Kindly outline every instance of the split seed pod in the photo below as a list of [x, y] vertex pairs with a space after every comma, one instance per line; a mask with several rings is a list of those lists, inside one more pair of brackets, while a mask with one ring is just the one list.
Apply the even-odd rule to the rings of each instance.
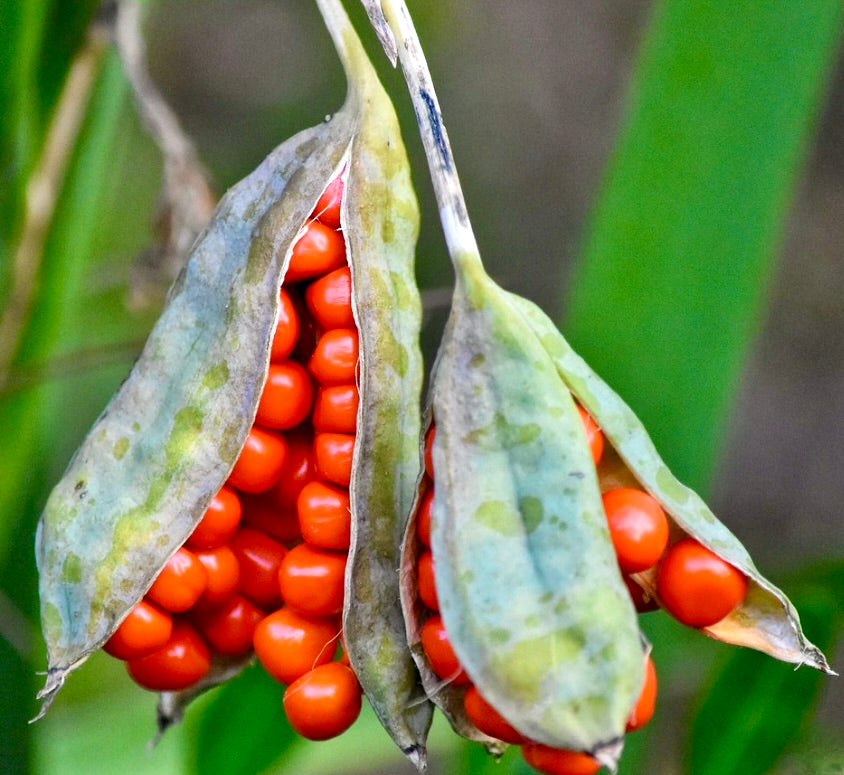
[[[620, 576], [603, 509], [597, 476], [574, 399], [544, 346], [508, 294], [477, 270], [459, 274], [449, 322], [432, 379], [431, 410], [437, 427], [432, 450], [434, 485], [430, 536], [440, 613], [458, 661], [483, 697], [525, 737], [554, 747], [588, 751], [610, 764], [617, 758], [627, 719], [643, 684], [645, 660], [635, 610]], [[427, 688], [461, 734], [489, 742], [470, 725], [463, 712], [463, 688], [443, 682], [432, 673], [419, 639], [425, 614], [416, 594], [417, 528], [411, 519], [403, 548], [403, 597], [411, 646]]]
[[[331, 119], [290, 139], [270, 154], [258, 168], [226, 194], [192, 252], [133, 370], [89, 433], [48, 500], [36, 538], [43, 626], [49, 662], [42, 715], [69, 674], [101, 646], [143, 595], [172, 554], [182, 545], [231, 471], [251, 427], [268, 370], [271, 343], [279, 311], [279, 296], [293, 247], [326, 184], [343, 171], [345, 188], [341, 221], [352, 278], [353, 311], [360, 338], [359, 385], [360, 399], [351, 483], [352, 540], [345, 580], [344, 632], [348, 656], [365, 693], [393, 739], [415, 762], [424, 756], [424, 737], [430, 722], [430, 707], [418, 691], [416, 670], [407, 650], [397, 588], [398, 546], [418, 470], [417, 449], [422, 368], [417, 341], [422, 311], [412, 269], [419, 216], [396, 116], [340, 4], [335, 0], [318, 0], [350, 82], [346, 102]], [[160, 709], [167, 724], [195, 691], [164, 695]], [[220, 682], [242, 667], [243, 659], [217, 663], [200, 688]]]
[[[642, 652], [626, 589], [619, 596], [619, 571], [598, 492], [625, 486], [646, 490], [669, 515], [672, 542], [690, 536], [748, 577], [748, 591], [741, 604], [717, 623], [701, 629], [721, 641], [758, 649], [778, 659], [831, 672], [823, 653], [804, 636], [797, 612], [784, 593], [759, 573], [745, 548], [695, 493], [672, 476], [635, 414], [572, 349], [544, 313], [527, 300], [500, 290], [489, 281], [458, 282], [449, 323], [432, 380], [430, 416], [437, 422], [431, 452], [434, 475], [430, 538], [439, 610], [458, 661], [482, 695], [522, 736], [554, 747], [587, 751], [611, 767], [620, 750], [626, 720], [642, 684]], [[403, 599], [410, 643], [427, 691], [459, 734], [500, 750], [501, 745], [474, 728], [463, 710], [465, 688], [434, 673], [421, 643], [422, 624], [432, 614], [419, 598], [419, 493], [402, 549]], [[605, 437], [604, 452], [596, 471], [574, 399], [594, 417]], [[632, 577], [657, 603], [656, 566]]]
[[[760, 648], [776, 657], [828, 670], [823, 654], [803, 637], [797, 615], [785, 596], [758, 573], [743, 547], [694, 494], [671, 476], [634, 414], [571, 350], [549, 319], [534, 304], [500, 289], [484, 274], [427, 67], [403, 0], [363, 0], [388, 56], [401, 62], [415, 108], [457, 280], [450, 318], [432, 378], [430, 407], [436, 430], [431, 452], [434, 476], [430, 528], [436, 602], [457, 661], [485, 700], [523, 737], [554, 747], [588, 752], [613, 769], [620, 753], [626, 722], [644, 682], [646, 649], [639, 634], [633, 604], [623, 584], [600, 496], [601, 488], [636, 484], [657, 499], [673, 521], [673, 534], [688, 533], [749, 577], [749, 593], [735, 611], [707, 631], [724, 640]], [[402, 595], [411, 646], [426, 689], [461, 735], [490, 742], [467, 721], [459, 680], [433, 671], [420, 640], [426, 608], [419, 599], [417, 520], [422, 496], [419, 492], [402, 551]], [[613, 448], [605, 453], [608, 463], [596, 471], [574, 398], [592, 414]], [[653, 570], [636, 575], [636, 582], [653, 593]]]
[[[748, 577], [748, 590], [743, 602], [716, 624], [703, 628], [706, 633], [725, 642], [760, 650], [778, 659], [831, 672], [824, 655], [803, 634], [797, 612], [785, 594], [759, 572], [744, 546], [714, 515], [698, 495], [675, 478], [658, 454], [645, 429], [634, 413], [612, 389], [580, 358], [546, 316], [532, 303], [514, 296], [514, 302], [545, 346], [562, 379], [581, 405], [592, 415], [608, 441], [598, 469], [602, 490], [630, 486], [643, 488], [660, 503], [671, 521], [672, 542], [689, 535]], [[633, 575], [634, 580], [658, 602], [655, 567]]]

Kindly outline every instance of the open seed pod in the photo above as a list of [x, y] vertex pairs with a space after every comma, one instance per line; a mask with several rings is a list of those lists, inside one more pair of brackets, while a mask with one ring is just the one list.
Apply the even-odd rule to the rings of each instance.
[[[330, 183], [341, 179], [340, 246], [351, 275], [351, 305], [359, 355], [351, 364], [350, 388], [358, 394], [350, 471], [346, 475], [351, 523], [342, 608], [345, 655], [371, 704], [398, 746], [416, 762], [422, 762], [431, 709], [418, 688], [416, 671], [407, 649], [397, 587], [398, 547], [418, 471], [417, 447], [422, 370], [417, 341], [422, 311], [412, 269], [418, 214], [396, 116], [343, 10], [336, 0], [318, 0], [350, 82], [345, 104], [331, 119], [288, 140], [226, 194], [196, 244], [133, 370], [89, 433], [48, 500], [36, 538], [43, 626], [49, 662], [42, 715], [69, 674], [108, 640], [194, 531], [217, 493], [237, 467], [259, 410], [274, 351], [274, 336], [286, 312], [279, 293], [295, 295], [314, 275], [291, 271], [293, 253], [320, 214], [316, 204]], [[252, 657], [250, 653], [214, 658], [212, 668], [190, 686], [164, 693], [160, 709], [164, 725], [178, 716], [185, 702], [202, 689], [227, 679]], [[270, 430], [277, 444], [285, 444], [284, 434]], [[305, 343], [302, 357], [306, 362], [314, 345]], [[246, 493], [267, 488], [242, 485]], [[314, 421], [310, 408], [303, 423]]]
[[[691, 537], [744, 574], [749, 582], [745, 597], [728, 615], [703, 628], [706, 633], [725, 642], [757, 649], [784, 661], [808, 665], [831, 673], [824, 655], [804, 637], [798, 614], [784, 593], [761, 575], [744, 546], [713, 514], [699, 496], [675, 478], [658, 454], [644, 427], [629, 407], [574, 351], [543, 312], [526, 300], [512, 296], [514, 306], [520, 310], [554, 362], [560, 376], [577, 400], [593, 417], [609, 443], [597, 468], [602, 490], [630, 486], [644, 489], [660, 503], [671, 523], [671, 545], [686, 537]], [[659, 602], [656, 566], [633, 575], [634, 581]]]
[[[432, 379], [431, 408], [436, 427], [430, 454], [433, 496], [430, 512], [430, 540], [436, 602], [419, 603], [419, 592], [423, 590], [418, 509], [409, 525], [403, 552], [403, 595], [411, 644], [427, 688], [461, 734], [484, 741], [464, 715], [464, 694], [469, 683], [526, 739], [557, 747], [587, 751], [610, 764], [617, 758], [626, 722], [644, 681], [644, 650], [633, 605], [619, 574], [602, 506], [597, 476], [575, 402], [544, 347], [506, 293], [476, 270], [459, 277], [449, 322]], [[425, 639], [436, 606], [465, 681], [433, 663], [437, 656]]]
[[[457, 280], [451, 314], [431, 380], [430, 419], [436, 428], [424, 445], [427, 468], [421, 479], [402, 554], [402, 594], [410, 644], [425, 686], [459, 734], [488, 743], [490, 738], [522, 745], [526, 761], [542, 772], [596, 772], [602, 764], [614, 770], [626, 732], [639, 728], [652, 715], [656, 691], [655, 670], [638, 630], [633, 593], [628, 590], [604, 491], [633, 487], [662, 514], [664, 543], [650, 563], [632, 575], [635, 588], [660, 597], [660, 572], [681, 538], [692, 541], [726, 571], [742, 594], [705, 631], [722, 639], [759, 648], [777, 657], [827, 670], [825, 657], [803, 636], [796, 613], [784, 595], [758, 573], [743, 547], [695, 496], [672, 477], [632, 412], [570, 349], [549, 319], [531, 303], [502, 290], [485, 275], [471, 229], [432, 82], [403, 0], [363, 0], [388, 54], [401, 62], [415, 108]], [[589, 442], [596, 420], [608, 440], [603, 456]]]

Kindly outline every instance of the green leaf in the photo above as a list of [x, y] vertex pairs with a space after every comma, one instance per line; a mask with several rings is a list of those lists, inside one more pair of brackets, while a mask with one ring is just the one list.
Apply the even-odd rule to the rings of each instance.
[[[44, 363], [55, 352], [69, 314], [83, 286], [84, 273], [90, 261], [98, 217], [105, 192], [110, 190], [106, 183], [122, 110], [125, 106], [125, 86], [115, 58], [107, 62], [93, 94], [90, 113], [78, 142], [45, 248], [42, 266], [44, 280], [35, 299], [31, 325], [22, 341], [17, 366]], [[49, 454], [62, 445], [60, 438], [51, 436], [54, 414], [67, 412], [68, 401], [54, 403], [59, 392], [44, 384], [36, 388], [0, 397], [3, 433], [0, 437], [0, 466], [4, 473], [0, 489], [0, 566], [20, 543], [20, 549], [0, 579], [8, 594], [27, 616], [34, 602], [35, 575], [29, 548], [37, 505], [49, 465]], [[31, 667], [21, 655], [2, 653], [2, 670], [9, 699], [6, 718], [0, 728], [0, 748], [9, 756], [25, 748], [29, 728], [25, 721], [33, 716]]]
[[[770, 770], [802, 724], [810, 717], [826, 678], [814, 671], [802, 669], [796, 671], [749, 651], [735, 651], [725, 667], [720, 667], [715, 682], [705, 688], [705, 699], [695, 719], [687, 749], [687, 772], [696, 775], [762, 775]], [[812, 585], [797, 597], [805, 626], [825, 649], [833, 649], [840, 620], [836, 615], [840, 598], [834, 590]]]
[[192, 751], [192, 769], [199, 775], [253, 775], [264, 770], [279, 759], [280, 755], [285, 752], [292, 754], [301, 741], [289, 725], [282, 707], [283, 687], [269, 677], [261, 667], [257, 665], [243, 672], [238, 679], [220, 687], [200, 717]]
[[759, 319], [794, 184], [824, 92], [841, 30], [842, 4], [837, 0], [713, 3], [708, 0], [665, 0], [657, 4], [634, 77], [628, 114], [588, 229], [580, 263], [573, 274], [564, 329], [576, 350], [633, 406], [678, 477], [698, 491], [706, 488], [750, 339]]
[[[19, 353], [13, 364], [16, 368], [36, 367], [46, 362], [56, 353], [75, 303], [84, 289], [102, 206], [104, 192], [110, 190], [106, 182], [112, 171], [110, 156], [125, 103], [126, 87], [116, 56], [109, 56], [92, 97], [88, 121], [83, 127], [72, 164], [68, 172], [44, 249], [41, 265], [42, 280], [34, 302], [29, 324], [20, 342]], [[21, 510], [16, 505], [22, 490], [8, 486], [13, 482], [27, 481], [29, 472], [39, 469], [32, 456], [38, 448], [38, 434], [42, 429], [42, 420], [48, 413], [44, 387], [0, 397], [0, 410], [3, 414], [6, 431], [0, 439], [0, 461], [3, 465], [5, 486], [0, 491], [0, 548], [1, 553], [9, 535], [15, 529]]]
[[41, 147], [51, 115], [74, 54], [82, 42], [86, 28], [98, 4], [96, 0], [68, 3], [57, 0], [50, 2], [29, 2], [25, 0], [5, 0], [0, 6], [0, 105], [4, 106], [0, 114], [0, 290], [0, 302], [8, 286], [7, 257], [20, 224], [26, 180]]

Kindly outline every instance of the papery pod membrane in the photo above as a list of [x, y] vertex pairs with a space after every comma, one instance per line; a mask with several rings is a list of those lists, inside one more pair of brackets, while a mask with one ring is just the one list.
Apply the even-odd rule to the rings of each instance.
[[[353, 308], [360, 335], [360, 407], [351, 487], [353, 534], [347, 571], [344, 622], [349, 657], [366, 694], [393, 739], [417, 763], [424, 761], [424, 738], [431, 719], [430, 705], [418, 694], [415, 668], [407, 650], [397, 588], [398, 545], [418, 469], [419, 398], [422, 376], [417, 338], [422, 313], [412, 271], [418, 214], [395, 114], [341, 7], [333, 0], [319, 2], [345, 68], [350, 87], [343, 108], [326, 123], [292, 137], [223, 197], [208, 227], [198, 239], [134, 368], [88, 435], [48, 500], [36, 538], [44, 634], [49, 662], [42, 715], [68, 675], [107, 640], [197, 524], [210, 501], [230, 473], [254, 419], [267, 372], [281, 286], [293, 246], [324, 187], [344, 168], [346, 186], [342, 219], [353, 283]], [[246, 660], [216, 660], [211, 674], [186, 692], [164, 693], [158, 710], [163, 726], [178, 718], [190, 697], [237, 672]]]
[[[401, 579], [401, 601], [405, 619], [407, 639], [418, 668], [421, 682], [426, 694], [441, 711], [456, 733], [467, 739], [482, 743], [494, 754], [501, 754], [506, 748], [506, 744], [479, 731], [467, 718], [464, 707], [465, 686], [456, 685], [447, 680], [442, 679], [431, 669], [421, 644], [421, 630], [425, 620], [430, 613], [418, 596], [417, 570], [421, 551], [417, 535], [418, 513], [424, 492], [419, 485], [402, 543], [400, 571]], [[420, 453], [424, 458], [425, 438], [428, 429], [431, 425], [431, 410], [429, 405], [421, 437]]]
[[[542, 343], [566, 386], [596, 421], [608, 442], [598, 469], [602, 489], [629, 486], [643, 488], [658, 501], [671, 521], [672, 540], [680, 534], [689, 535], [748, 576], [748, 592], [743, 602], [727, 616], [716, 624], [703, 628], [706, 633], [722, 641], [759, 650], [781, 660], [799, 664], [806, 664], [826, 672], [832, 672], [822, 652], [805, 638], [801, 628], [798, 613], [785, 594], [759, 573], [745, 547], [715, 516], [699, 496], [676, 479], [660, 457], [644, 427], [630, 408], [577, 354], [543, 312], [530, 302], [513, 294], [512, 303]], [[659, 602], [656, 587], [656, 569], [652, 568], [632, 576], [647, 593]]]
[[574, 401], [544, 347], [501, 289], [480, 272], [459, 276], [450, 318], [432, 381], [432, 405], [436, 428], [433, 456], [435, 483], [431, 525], [431, 542], [441, 616], [458, 659], [483, 697], [526, 737], [549, 745], [590, 752], [611, 766], [619, 755], [626, 722], [644, 680], [644, 657], [635, 610], [622, 581], [608, 531], [595, 470]]

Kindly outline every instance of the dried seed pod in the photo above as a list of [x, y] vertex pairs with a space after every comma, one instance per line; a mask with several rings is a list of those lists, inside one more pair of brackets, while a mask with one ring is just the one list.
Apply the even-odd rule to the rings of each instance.
[[[506, 293], [475, 270], [458, 280], [449, 322], [432, 379], [431, 404], [437, 428], [432, 450], [434, 492], [431, 515], [431, 543], [440, 613], [457, 658], [480, 694], [526, 738], [557, 747], [588, 751], [610, 761], [617, 757], [627, 718], [644, 681], [643, 649], [634, 609], [621, 578], [608, 533], [595, 468], [575, 402], [542, 344]], [[403, 560], [405, 602], [411, 646], [433, 699], [443, 706], [459, 733], [486, 741], [464, 718], [463, 689], [433, 677], [419, 639], [424, 618], [414, 587], [418, 547], [414, 525], [408, 527]]]
[[[553, 360], [560, 376], [572, 393], [596, 421], [608, 442], [598, 468], [602, 490], [630, 485], [644, 489], [660, 503], [671, 521], [672, 544], [686, 535], [692, 537], [745, 575], [748, 580], [748, 589], [743, 601], [724, 618], [704, 629], [709, 635], [725, 642], [757, 649], [784, 661], [809, 665], [825, 672], [831, 672], [824, 655], [803, 634], [797, 612], [784, 593], [762, 575], [755, 566], [748, 552], [735, 536], [717, 519], [699, 496], [676, 479], [660, 457], [641, 422], [624, 402], [574, 351], [547, 317], [532, 303], [514, 296], [513, 301]], [[658, 600], [656, 585], [656, 567], [633, 575], [637, 583], [652, 597]]]
[[[36, 541], [44, 633], [49, 663], [42, 714], [71, 671], [104, 643], [142, 597], [169, 558], [187, 539], [233, 468], [255, 417], [268, 371], [281, 293], [295, 245], [327, 184], [343, 170], [342, 236], [351, 274], [353, 312], [360, 338], [358, 370], [359, 407], [350, 478], [351, 542], [345, 580], [344, 625], [349, 657], [365, 693], [395, 742], [417, 763], [424, 763], [424, 739], [430, 720], [430, 707], [418, 687], [416, 671], [408, 653], [397, 589], [398, 546], [418, 470], [416, 450], [422, 370], [417, 341], [422, 311], [412, 269], [418, 214], [396, 116], [345, 14], [336, 0], [318, 2], [346, 71], [350, 87], [344, 107], [328, 121], [287, 141], [224, 197], [171, 292], [165, 308], [133, 370], [84, 441], [46, 505]], [[217, 658], [206, 677], [186, 691], [163, 693], [159, 709], [163, 725], [176, 719], [192, 695], [235, 674], [249, 657]]]
[[[431, 412], [437, 426], [426, 474], [422, 475], [402, 554], [402, 595], [411, 646], [426, 689], [461, 735], [489, 741], [469, 720], [462, 702], [467, 677], [499, 718], [493, 721], [512, 738], [527, 737], [526, 759], [537, 766], [576, 759], [591, 772], [602, 764], [614, 770], [626, 731], [639, 726], [651, 710], [656, 682], [637, 628], [635, 610], [613, 548], [600, 490], [638, 484], [654, 497], [673, 521], [673, 532], [695, 536], [730, 572], [750, 578], [748, 595], [726, 618], [707, 628], [714, 636], [762, 649], [776, 656], [828, 670], [824, 656], [803, 637], [795, 611], [782, 593], [759, 575], [743, 548], [693, 494], [671, 477], [635, 416], [570, 349], [552, 323], [532, 303], [501, 290], [484, 273], [427, 67], [404, 0], [363, 0], [388, 56], [401, 62], [415, 108], [457, 281], [450, 318], [431, 381]], [[592, 428], [592, 444], [574, 396], [598, 423], [611, 448], [603, 452]], [[426, 643], [426, 624], [436, 622], [429, 607], [438, 607], [445, 630]], [[654, 594], [654, 570], [635, 573], [635, 581]], [[418, 584], [429, 585], [427, 562], [432, 562], [435, 588], [418, 595]], [[429, 543], [432, 554], [420, 568], [421, 545]], [[420, 511], [428, 506], [432, 486], [430, 523]]]

